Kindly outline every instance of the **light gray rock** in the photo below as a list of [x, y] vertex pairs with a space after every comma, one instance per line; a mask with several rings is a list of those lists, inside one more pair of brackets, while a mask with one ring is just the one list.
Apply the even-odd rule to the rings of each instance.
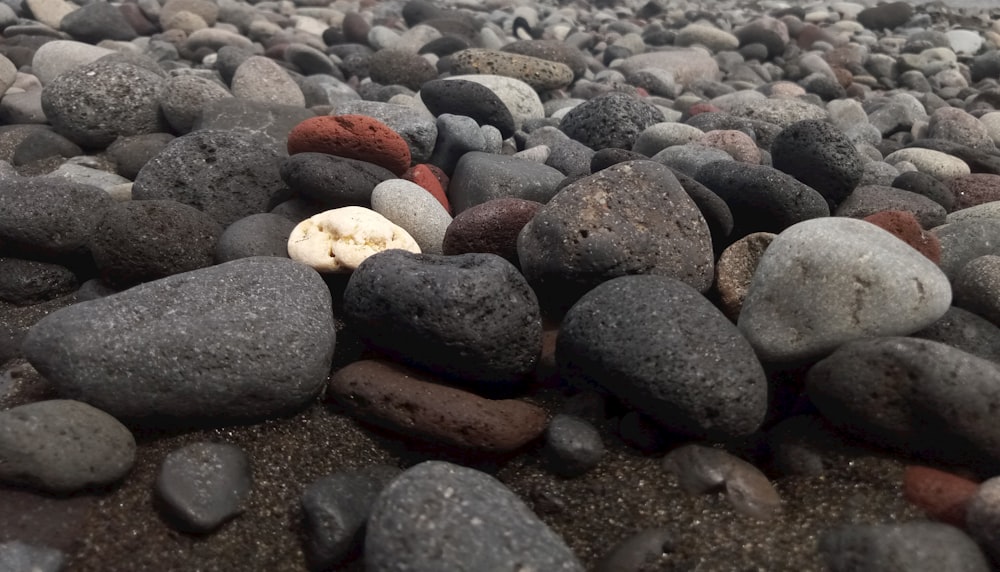
[[443, 254], [442, 246], [445, 233], [452, 220], [451, 216], [440, 202], [424, 188], [412, 182], [402, 179], [391, 179], [378, 184], [373, 190], [371, 198], [372, 209], [407, 231], [417, 243], [422, 253], [431, 254]]
[[232, 94], [236, 97], [253, 101], [299, 107], [305, 107], [305, 97], [301, 90], [296, 83], [283, 68], [271, 59], [261, 56], [252, 56], [238, 66], [232, 79], [231, 86]]

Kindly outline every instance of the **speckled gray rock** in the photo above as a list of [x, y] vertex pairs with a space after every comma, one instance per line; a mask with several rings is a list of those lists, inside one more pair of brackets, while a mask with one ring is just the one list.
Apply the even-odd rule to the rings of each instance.
[[770, 147], [772, 163], [775, 168], [787, 173], [816, 190], [834, 207], [851, 193], [861, 180], [864, 171], [860, 155], [853, 144], [842, 131], [825, 121], [809, 120], [794, 123], [782, 130]]
[[208, 102], [232, 96], [225, 86], [220, 83], [207, 78], [193, 75], [179, 75], [168, 78], [160, 100], [161, 109], [166, 120], [175, 131], [182, 134], [187, 133], [193, 129], [196, 121], [201, 115], [205, 106]]
[[885, 230], [861, 220], [835, 217], [809, 220], [790, 227], [776, 237], [761, 258], [739, 317], [739, 328], [748, 338], [762, 360], [770, 362], [798, 362], [822, 357], [848, 341], [879, 336], [906, 335], [929, 325], [942, 316], [950, 306], [952, 292], [947, 278], [933, 262]]
[[493, 254], [468, 254], [453, 256], [414, 254], [401, 250], [388, 250], [369, 257], [352, 274], [344, 294], [344, 313], [359, 328], [359, 334], [373, 347], [395, 358], [448, 377], [465, 385], [503, 388], [520, 380], [534, 369], [541, 352], [541, 319], [536, 296], [515, 266]]
[[373, 465], [361, 469], [340, 471], [321, 478], [308, 485], [301, 499], [302, 508], [305, 519], [306, 535], [305, 549], [311, 568], [315, 570], [327, 570], [342, 564], [351, 558], [359, 555], [363, 547], [365, 528], [374, 501], [383, 488], [402, 472], [397, 468], [385, 465]]
[[234, 97], [260, 102], [301, 107], [305, 106], [305, 99], [301, 90], [296, 83], [283, 68], [271, 59], [261, 56], [252, 56], [239, 65], [231, 81], [231, 90]]
[[496, 479], [482, 472], [440, 461], [428, 461], [410, 468], [390, 484], [376, 499], [367, 528], [364, 553], [366, 568], [372, 572], [388, 572], [392, 571], [427, 572], [445, 569], [455, 572], [527, 569], [555, 572], [582, 572], [584, 568], [561, 538], [546, 525], [512, 492]]
[[418, 92], [421, 88], [422, 84], [437, 77], [437, 70], [427, 59], [414, 53], [398, 49], [385, 49], [376, 51], [369, 60], [370, 77], [374, 82], [385, 85], [401, 85]]
[[937, 237], [941, 245], [941, 258], [939, 265], [942, 271], [951, 279], [955, 279], [963, 267], [970, 261], [981, 256], [996, 254], [1000, 254], [1000, 219], [973, 219], [964, 221], [954, 222], [932, 230], [933, 234]]
[[545, 433], [546, 453], [549, 469], [559, 475], [571, 477], [580, 475], [592, 469], [601, 461], [606, 451], [598, 429], [585, 420], [567, 414], [557, 414], [550, 421]]
[[1000, 324], [1000, 256], [994, 255], [986, 255], [972, 260], [965, 264], [954, 280], [954, 293], [955, 305], [975, 313], [989, 320], [995, 324]]
[[311, 401], [319, 392], [330, 368], [335, 338], [330, 291], [316, 272], [287, 258], [261, 257], [242, 259], [136, 286], [115, 296], [70, 306], [50, 314], [31, 328], [21, 348], [33, 366], [63, 394], [86, 401], [118, 417], [150, 422], [171, 418], [218, 423], [239, 419], [267, 417], [292, 411]]
[[[697, 177], [699, 172], [708, 165], [723, 162], [735, 162], [730, 154], [721, 149], [695, 143], [686, 143], [667, 147], [656, 153], [651, 159], [667, 166], [674, 170], [679, 171], [691, 177]], [[747, 165], [740, 163], [741, 168]]]
[[73, 493], [89, 487], [111, 484], [121, 479], [132, 469], [135, 456], [135, 441], [130, 431], [112, 416], [85, 403], [64, 399], [33, 402], [0, 412], [0, 458], [5, 460], [0, 465], [0, 482], [23, 485], [54, 493]]
[[504, 51], [476, 48], [455, 52], [451, 57], [452, 69], [455, 74], [485, 74], [506, 76], [519, 79], [539, 91], [558, 89], [568, 86], [572, 81], [574, 76], [573, 72], [567, 65], [557, 62]]
[[42, 107], [46, 116], [57, 132], [85, 148], [104, 148], [120, 136], [165, 131], [166, 126], [160, 111], [160, 98], [165, 86], [165, 79], [159, 75], [136, 65], [125, 63], [99, 61], [69, 70], [44, 87], [42, 94]]
[[656, 108], [630, 95], [619, 92], [610, 92], [591, 99], [573, 108], [562, 118], [559, 127], [566, 135], [597, 151], [609, 147], [631, 149], [640, 133], [650, 126], [664, 121], [663, 113]]
[[72, 271], [61, 265], [37, 261], [6, 257], [0, 257], [0, 300], [18, 305], [30, 305], [60, 297], [74, 291], [78, 286], [78, 280]]
[[513, 117], [509, 109], [492, 90], [478, 83], [470, 81], [452, 79], [447, 81], [443, 80], [428, 81], [421, 86], [420, 97], [426, 107], [436, 116], [446, 113], [471, 117], [480, 125], [489, 124], [497, 128], [505, 139], [513, 135], [515, 130]]
[[114, 200], [106, 193], [92, 186], [41, 178], [11, 178], [0, 178], [0, 242], [7, 246], [46, 256], [55, 256], [78, 252], [83, 249], [106, 210], [114, 204]]
[[[114, 160], [118, 174], [130, 181], [134, 180], [141, 168], [153, 157], [163, 150], [175, 137], [168, 133], [155, 133], [123, 137], [118, 139], [107, 148], [108, 155]], [[68, 166], [64, 164], [61, 168]]]
[[14, 540], [0, 544], [0, 570], [7, 570], [13, 572], [29, 571], [34, 572], [62, 572], [65, 562], [65, 557], [62, 551], [51, 548], [27, 544], [18, 540]]
[[[499, 130], [489, 125], [480, 126], [475, 119], [461, 115], [443, 114], [436, 119], [437, 139], [429, 162], [436, 166], [449, 175], [453, 173], [458, 163], [464, 155], [474, 152], [483, 152], [491, 154], [499, 153], [502, 140], [499, 140]], [[498, 140], [492, 140], [488, 135], [488, 130], [495, 132]]]
[[878, 185], [860, 185], [853, 192], [841, 201], [834, 211], [834, 216], [857, 218], [863, 218], [884, 211], [904, 211], [913, 214], [923, 228], [928, 229], [944, 224], [947, 214], [945, 208], [931, 199], [919, 194], [894, 187]]
[[695, 436], [724, 439], [753, 433], [763, 421], [767, 406], [768, 389], [763, 370], [751, 347], [731, 322], [706, 299], [689, 286], [675, 279], [662, 276], [625, 276], [608, 281], [585, 294], [566, 314], [557, 340], [556, 361], [564, 379], [602, 387], [632, 407], [673, 431]]
[[237, 134], [253, 135], [257, 140], [256, 146], [264, 145], [281, 155], [287, 155], [287, 140], [289, 132], [301, 122], [316, 115], [311, 111], [300, 107], [229, 97], [211, 100], [204, 104], [201, 113], [190, 131], [210, 130], [227, 131]]
[[500, 198], [515, 198], [543, 203], [547, 203], [556, 193], [559, 185], [564, 179], [563, 174], [554, 168], [525, 159], [481, 152], [471, 152], [463, 155], [456, 167], [449, 183], [449, 200], [456, 214], [483, 203]]
[[438, 200], [424, 188], [410, 181], [401, 179], [390, 179], [379, 184], [373, 189], [371, 197], [372, 209], [404, 229], [417, 243], [422, 253], [429, 254], [443, 254], [442, 247], [444, 237], [448, 227], [452, 221], [452, 217]]
[[288, 238], [297, 222], [275, 214], [261, 213], [243, 218], [226, 227], [215, 244], [214, 257], [216, 263], [222, 263], [242, 258], [262, 256], [288, 257], [287, 246]]
[[323, 153], [305, 152], [292, 155], [282, 161], [280, 172], [281, 178], [290, 189], [302, 197], [315, 203], [326, 210], [350, 206], [370, 207], [372, 192], [378, 184], [396, 178], [392, 172], [380, 166], [362, 161]]
[[666, 553], [672, 552], [675, 547], [675, 533], [667, 529], [659, 528], [640, 531], [626, 538], [613, 547], [596, 565], [594, 572], [640, 572], [646, 569], [646, 565], [653, 564]]
[[926, 328], [910, 335], [946, 344], [985, 359], [1000, 363], [1000, 328], [984, 318], [976, 314], [953, 305], [941, 318]]
[[117, 7], [103, 0], [99, 0], [85, 5], [64, 16], [60, 22], [60, 29], [67, 33], [75, 39], [90, 44], [97, 44], [103, 40], [129, 41], [136, 38], [136, 32]]
[[138, 174], [134, 183], [132, 194], [134, 200], [168, 199], [193, 206], [208, 214], [224, 226], [249, 215], [268, 211], [291, 195], [279, 176], [280, 156], [273, 150], [263, 146], [251, 135], [233, 131], [197, 131], [177, 138], [146, 164]]
[[602, 282], [618, 276], [641, 273], [676, 277], [700, 291], [706, 291], [712, 283], [714, 269], [711, 238], [707, 223], [695, 204], [668, 168], [650, 161], [632, 161], [617, 164], [567, 186], [548, 202], [523, 229], [518, 239], [518, 256], [525, 275], [547, 305], [558, 311], [564, 311], [584, 293]]
[[44, 86], [64, 72], [79, 66], [89, 64], [113, 52], [109, 49], [81, 42], [66, 40], [55, 40], [38, 47], [31, 61], [32, 72]]
[[224, 443], [196, 442], [170, 452], [163, 461], [155, 483], [156, 494], [173, 525], [185, 531], [203, 533], [211, 532], [241, 512], [252, 488], [252, 472], [249, 458], [238, 446]]
[[989, 412], [1000, 405], [1000, 370], [995, 363], [933, 341], [906, 337], [885, 337], [846, 343], [809, 370], [805, 383], [807, 394], [820, 412], [840, 430], [864, 441], [908, 453], [924, 459], [955, 463], [986, 473], [994, 472], [1000, 461], [1000, 433]]
[[663, 468], [678, 478], [680, 488], [688, 494], [703, 494], [721, 491], [737, 511], [753, 518], [764, 520], [772, 517], [781, 509], [781, 499], [774, 487], [765, 475], [753, 465], [723, 450], [695, 444], [687, 444], [672, 450], [663, 458]]
[[340, 102], [334, 105], [334, 114], [358, 114], [370, 116], [384, 123], [397, 133], [406, 141], [411, 153], [411, 158], [414, 164], [428, 162], [434, 149], [435, 142], [437, 138], [437, 128], [434, 118], [425, 113], [409, 107], [395, 104], [370, 101], [357, 100]]
[[819, 537], [819, 552], [830, 572], [934, 572], [944, 570], [967, 572], [986, 572], [991, 569], [987, 559], [974, 541], [961, 530], [948, 524], [926, 521], [915, 521], [899, 524], [858, 524], [844, 525], [827, 531]]
[[985, 125], [976, 117], [961, 109], [950, 107], [943, 107], [933, 111], [930, 116], [927, 134], [928, 138], [942, 139], [967, 146], [976, 149], [988, 151], [995, 151], [996, 147]]

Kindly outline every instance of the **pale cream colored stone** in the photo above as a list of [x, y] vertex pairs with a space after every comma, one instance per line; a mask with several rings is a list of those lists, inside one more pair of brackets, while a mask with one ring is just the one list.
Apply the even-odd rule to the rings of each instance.
[[416, 253], [421, 252], [415, 240], [402, 228], [375, 211], [363, 207], [349, 206], [320, 213], [299, 223], [290, 234], [287, 247], [289, 256], [294, 260], [304, 263], [322, 273], [344, 273], [351, 272], [370, 256], [386, 250], [401, 249]]

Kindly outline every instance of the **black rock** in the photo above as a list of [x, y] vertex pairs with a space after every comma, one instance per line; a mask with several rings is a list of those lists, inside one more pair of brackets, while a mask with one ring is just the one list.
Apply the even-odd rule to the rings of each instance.
[[48, 129], [39, 129], [26, 136], [16, 147], [10, 161], [13, 165], [18, 166], [53, 157], [61, 157], [68, 158], [83, 155], [83, 150], [77, 145], [65, 137]]
[[573, 108], [562, 119], [559, 127], [568, 136], [597, 151], [611, 147], [626, 149], [631, 149], [638, 135], [649, 126], [664, 121], [662, 113], [656, 108], [630, 95], [619, 92], [610, 92], [591, 99]]
[[816, 120], [806, 120], [794, 123], [781, 131], [770, 146], [773, 167], [791, 175], [820, 193], [833, 208], [846, 198], [857, 187], [864, 173], [864, 167], [859, 152], [843, 132], [828, 122]]
[[326, 210], [349, 206], [357, 206], [371, 208], [371, 195], [373, 190], [379, 183], [397, 177], [392, 172], [382, 167], [362, 161], [321, 153], [307, 152], [294, 154], [284, 160], [280, 169], [280, 177], [291, 190]]
[[129, 179], [134, 180], [144, 165], [151, 159], [163, 150], [175, 137], [168, 133], [155, 133], [120, 138], [110, 145], [107, 150], [108, 155], [114, 160], [118, 174]]
[[505, 140], [514, 134], [515, 126], [513, 117], [507, 107], [492, 90], [476, 82], [458, 79], [426, 81], [420, 88], [421, 99], [430, 112], [436, 116], [446, 113], [471, 117], [480, 125], [488, 124], [497, 128]]
[[450, 55], [456, 52], [474, 47], [470, 40], [461, 36], [451, 35], [445, 35], [441, 37], [431, 41], [426, 44], [419, 49], [418, 54], [424, 54], [431, 53], [436, 55], [440, 58]]
[[0, 257], [0, 300], [19, 305], [30, 305], [57, 298], [70, 293], [77, 289], [78, 283], [76, 276], [71, 270], [57, 264], [13, 258]]
[[270, 213], [261, 213], [243, 218], [228, 226], [222, 233], [215, 245], [214, 258], [216, 263], [221, 263], [242, 258], [261, 256], [288, 257], [287, 246], [288, 238], [297, 223], [279, 215]]
[[857, 18], [858, 22], [870, 30], [879, 31], [888, 29], [890, 30], [903, 25], [914, 15], [914, 8], [910, 3], [902, 1], [881, 4], [873, 7], [867, 8], [858, 13]]
[[168, 454], [163, 462], [155, 484], [155, 491], [162, 507], [176, 527], [187, 532], [204, 533], [211, 532], [243, 511], [252, 486], [252, 473], [249, 459], [238, 446], [222, 443], [197, 442], [177, 449]]

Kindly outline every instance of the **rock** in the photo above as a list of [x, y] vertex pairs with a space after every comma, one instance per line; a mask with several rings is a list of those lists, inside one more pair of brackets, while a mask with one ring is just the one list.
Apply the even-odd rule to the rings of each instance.
[[301, 196], [327, 209], [334, 209], [349, 206], [370, 208], [372, 191], [378, 184], [396, 178], [392, 172], [380, 166], [363, 161], [314, 152], [305, 152], [292, 155], [283, 161], [280, 170], [281, 178], [290, 189]]
[[964, 265], [953, 281], [955, 305], [975, 313], [989, 320], [995, 324], [1000, 324], [1000, 256], [992, 255], [987, 255], [973, 259]]
[[558, 170], [526, 159], [473, 151], [463, 155], [456, 166], [449, 185], [450, 201], [456, 213], [460, 214], [476, 206], [498, 199], [516, 199], [544, 203], [549, 202], [555, 195], [564, 177]]
[[285, 48], [284, 60], [300, 70], [307, 76], [322, 74], [333, 76], [343, 80], [343, 76], [338, 67], [326, 53], [312, 46], [301, 43], [292, 43]]
[[951, 302], [951, 288], [947, 278], [936, 265], [888, 232], [866, 222], [845, 218], [827, 218], [807, 221], [790, 227], [774, 239], [761, 258], [740, 314], [739, 327], [764, 362], [803, 362], [824, 356], [848, 341], [881, 336], [905, 335], [926, 327], [944, 314]]
[[[672, 122], [663, 122], [653, 124], [641, 131], [630, 150], [648, 157], [652, 157], [664, 149], [676, 145], [682, 145], [688, 143], [694, 143], [700, 140], [705, 134], [702, 130], [682, 123]], [[607, 151], [615, 148], [609, 148], [601, 151]]]
[[87, 185], [40, 178], [2, 178], [0, 182], [0, 242], [11, 248], [50, 257], [78, 253], [84, 248], [106, 210], [114, 204], [114, 200], [103, 191]]
[[217, 264], [239, 259], [260, 256], [270, 256], [288, 258], [287, 241], [296, 223], [278, 215], [267, 213], [261, 213], [243, 218], [226, 227], [216, 242], [214, 249], [214, 259]]
[[501, 149], [502, 141], [498, 130], [490, 125], [479, 126], [474, 119], [463, 116], [448, 114], [442, 114], [437, 118], [436, 123], [438, 135], [433, 153], [430, 159], [430, 163], [448, 174], [452, 174], [461, 158], [472, 152], [484, 152], [490, 154], [497, 154]]
[[194, 132], [174, 139], [164, 149], [145, 164], [136, 177], [132, 191], [133, 200], [172, 200], [198, 208], [224, 226], [250, 215], [268, 211], [288, 197], [289, 192], [279, 177], [280, 157], [276, 152], [260, 144], [253, 136], [233, 131], [212, 131]]
[[646, 565], [653, 564], [666, 553], [673, 552], [675, 547], [675, 534], [667, 529], [658, 528], [640, 531], [626, 538], [613, 547], [596, 565], [595, 572], [639, 572], [644, 569]]
[[372, 209], [406, 230], [416, 242], [422, 252], [428, 254], [443, 254], [442, 246], [445, 233], [452, 220], [451, 216], [433, 196], [417, 184], [401, 179], [391, 179], [378, 184], [372, 192]]
[[986, 472], [993, 470], [1000, 458], [1000, 435], [985, 411], [1000, 403], [1000, 371], [994, 363], [937, 342], [914, 338], [884, 337], [846, 343], [810, 369], [806, 378], [807, 394], [818, 410], [841, 430], [859, 439], [929, 460], [958, 464]]
[[966, 522], [966, 507], [979, 487], [978, 483], [954, 474], [936, 469], [917, 465], [906, 466], [903, 479], [903, 494], [907, 501], [923, 510], [930, 518], [958, 527], [964, 527]]
[[97, 44], [103, 40], [130, 41], [138, 37], [136, 32], [116, 6], [102, 0], [98, 0], [84, 5], [63, 17], [60, 23], [61, 30], [67, 33], [75, 39], [90, 44]]
[[528, 569], [571, 572], [582, 571], [583, 567], [560, 537], [553, 532], [512, 492], [494, 478], [475, 470], [439, 461], [428, 461], [410, 468], [386, 487], [376, 499], [367, 528], [364, 557], [366, 566], [372, 572], [381, 572], [405, 568], [414, 572], [427, 572], [444, 568], [456, 572], [467, 572], [491, 569]]
[[109, 49], [85, 43], [68, 40], [55, 40], [39, 46], [31, 60], [32, 74], [44, 85], [51, 83], [54, 79], [63, 73], [80, 66], [91, 63], [114, 52]]
[[108, 485], [122, 479], [132, 468], [135, 456], [135, 441], [128, 429], [110, 415], [85, 403], [66, 399], [58, 399], [36, 402], [11, 408], [0, 412], [0, 455], [5, 461], [0, 467], [0, 481], [9, 484], [24, 485], [50, 493], [63, 494], [73, 493], [91, 487]]
[[966, 514], [965, 525], [970, 534], [990, 556], [996, 559], [1000, 552], [1000, 540], [997, 535], [996, 528], [1000, 518], [1000, 509], [998, 509], [998, 480], [994, 477], [983, 482], [974, 493], [966, 506]]
[[556, 414], [549, 423], [545, 431], [545, 446], [549, 469], [557, 475], [572, 477], [582, 475], [597, 466], [606, 453], [605, 447], [597, 429], [585, 420], [565, 414]]
[[339, 102], [334, 107], [334, 111], [338, 114], [356, 114], [370, 116], [382, 122], [402, 137], [409, 147], [412, 163], [424, 163], [430, 159], [437, 137], [437, 127], [432, 116], [407, 106], [380, 102], [356, 100]]
[[663, 114], [656, 108], [632, 96], [618, 92], [610, 92], [589, 100], [571, 109], [560, 121], [559, 128], [568, 136], [595, 150], [610, 148], [632, 149], [639, 134], [651, 125], [664, 121]]
[[402, 137], [382, 122], [364, 115], [341, 115], [337, 116], [321, 116], [306, 120], [296, 126], [288, 136], [288, 151], [290, 155], [305, 152], [327, 153], [333, 155], [360, 160], [382, 166], [398, 175], [404, 173], [410, 166], [411, 159], [408, 145]]
[[115, 161], [117, 173], [130, 181], [135, 179], [142, 168], [145, 164], [164, 149], [175, 137], [167, 133], [154, 133], [120, 138], [107, 148], [108, 155]]
[[968, 164], [956, 157], [934, 150], [914, 147], [901, 149], [893, 152], [885, 157], [885, 162], [892, 165], [905, 161], [911, 163], [920, 171], [941, 180], [962, 175], [967, 175], [971, 172]]
[[[430, 165], [420, 164], [412, 167], [401, 177], [404, 179], [410, 181], [420, 186], [428, 192], [444, 207], [445, 211], [451, 214], [452, 208], [444, 189], [442, 182], [435, 173], [434, 168]], [[442, 178], [446, 176], [441, 172]]]
[[613, 277], [639, 273], [676, 277], [700, 291], [708, 290], [714, 274], [711, 238], [707, 224], [694, 203], [666, 167], [649, 161], [632, 161], [615, 165], [567, 186], [548, 202], [522, 230], [518, 240], [518, 255], [524, 274], [546, 304], [564, 311], [588, 290]]
[[243, 506], [252, 489], [252, 473], [249, 458], [239, 447], [225, 443], [196, 442], [170, 452], [163, 461], [155, 483], [155, 492], [164, 509], [173, 520], [172, 524], [181, 530], [198, 533], [211, 532], [243, 511]]
[[714, 53], [738, 48], [740, 42], [737, 37], [730, 33], [710, 25], [694, 23], [696, 24], [689, 24], [678, 31], [675, 41], [675, 45], [684, 46], [703, 45]]
[[24, 571], [39, 572], [60, 572], [64, 568], [65, 557], [62, 551], [47, 547], [27, 544], [18, 540], [14, 540], [0, 544], [0, 569], [16, 572]]
[[627, 57], [616, 69], [627, 76], [642, 70], [649, 68], [661, 69], [672, 73], [675, 81], [682, 88], [701, 78], [716, 78], [719, 74], [719, 65], [706, 50], [695, 48], [672, 47], [661, 50], [648, 52]]
[[506, 52], [530, 56], [564, 64], [571, 68], [575, 79], [585, 75], [587, 68], [587, 59], [580, 51], [565, 43], [557, 40], [542, 39], [540, 40], [521, 40], [505, 44], [500, 50]]
[[444, 385], [425, 373], [385, 361], [360, 360], [341, 368], [331, 378], [327, 390], [327, 399], [333, 401], [359, 421], [383, 428], [407, 440], [415, 439], [436, 447], [449, 447], [468, 452], [499, 454], [514, 452], [540, 436], [546, 426], [546, 414], [543, 409], [523, 401], [511, 399], [497, 400], [484, 398], [468, 391]]
[[564, 379], [604, 388], [628, 405], [649, 416], [672, 431], [690, 435], [724, 439], [752, 433], [762, 423], [767, 405], [767, 386], [761, 366], [748, 343], [722, 314], [695, 290], [678, 280], [662, 276], [626, 276], [609, 281], [588, 292], [566, 314], [557, 340], [556, 359]]
[[517, 251], [517, 237], [521, 230], [535, 216], [543, 203], [511, 197], [490, 200], [467, 209], [454, 218], [446, 230], [442, 243], [442, 252], [446, 255], [455, 255], [476, 252], [495, 254], [504, 258], [516, 266], [520, 267]]
[[762, 16], [738, 28], [734, 32], [741, 46], [757, 43], [764, 45], [767, 49], [769, 58], [781, 55], [789, 41], [789, 31], [784, 21], [768, 16]]
[[287, 251], [292, 259], [307, 265], [322, 273], [353, 272], [364, 261], [375, 254], [392, 249], [401, 249], [409, 252], [420, 253], [420, 247], [407, 231], [375, 211], [361, 207], [349, 206], [322, 212], [298, 223], [288, 236]]
[[950, 107], [943, 107], [932, 111], [928, 125], [927, 137], [934, 139], [940, 139], [964, 145], [973, 149], [995, 152], [996, 147], [985, 125], [976, 117], [961, 109]]
[[867, 8], [857, 14], [857, 19], [859, 23], [870, 30], [880, 31], [888, 29], [890, 30], [903, 25], [911, 18], [914, 12], [914, 8], [907, 2], [898, 1], [896, 2], [885, 3], [878, 6]]
[[164, 77], [135, 65], [110, 61], [98, 61], [65, 71], [47, 84], [42, 92], [42, 106], [44, 113], [57, 132], [85, 148], [101, 149], [112, 143], [117, 137], [165, 131], [165, 124], [158, 104], [165, 85]]
[[830, 422], [816, 414], [805, 414], [788, 417], [769, 429], [766, 440], [771, 456], [771, 464], [779, 474], [785, 476], [795, 475], [818, 476], [834, 472], [866, 456], [872, 456], [871, 451], [864, 449], [860, 443], [850, 439], [835, 429]]
[[78, 288], [78, 280], [72, 271], [62, 265], [16, 258], [0, 257], [0, 300], [21, 306], [31, 305], [54, 299], [72, 292]]
[[70, 13], [79, 8], [78, 6], [70, 2], [63, 0], [25, 0], [25, 3], [30, 10], [31, 14], [40, 22], [53, 29], [59, 29], [62, 19]]
[[914, 521], [900, 524], [848, 524], [827, 531], [819, 538], [819, 552], [830, 572], [930, 572], [940, 570], [961, 570], [971, 572], [986, 572], [990, 567], [985, 557], [973, 540], [960, 530], [950, 525], [923, 521]]
[[281, 155], [287, 155], [287, 139], [292, 129], [304, 120], [314, 117], [313, 112], [299, 107], [248, 100], [231, 97], [210, 100], [203, 104], [200, 115], [190, 130], [228, 131], [235, 135], [248, 135], [257, 140], [256, 145], [266, 147]]
[[733, 321], [737, 320], [761, 257], [776, 236], [774, 233], [751, 233], [736, 241], [723, 251], [716, 264], [714, 285], [719, 294], [719, 299], [723, 312]]
[[950, 280], [955, 280], [962, 269], [970, 261], [984, 255], [1000, 254], [1000, 250], [997, 245], [1000, 245], [1000, 220], [992, 219], [975, 219], [957, 222], [953, 222], [932, 231], [941, 244], [941, 260], [939, 264], [941, 269]]
[[231, 82], [231, 90], [234, 97], [255, 101], [301, 107], [305, 106], [305, 99], [301, 90], [295, 82], [282, 67], [272, 60], [261, 56], [251, 56], [238, 66]]
[[789, 174], [819, 192], [833, 208], [849, 196], [861, 180], [863, 172], [863, 163], [856, 148], [843, 132], [826, 121], [808, 120], [792, 124], [781, 131], [770, 147], [773, 167]]
[[955, 199], [953, 192], [943, 183], [931, 175], [917, 171], [907, 171], [899, 174], [890, 185], [895, 187], [922, 195], [938, 203], [950, 212], [954, 209]]
[[307, 486], [301, 500], [306, 529], [305, 551], [312, 569], [329, 569], [345, 563], [350, 559], [360, 554], [363, 547], [365, 525], [370, 515], [372, 506], [377, 496], [387, 484], [397, 477], [401, 471], [397, 468], [385, 465], [374, 465], [355, 470], [344, 470], [322, 477]]
[[946, 184], [955, 199], [953, 209], [957, 211], [982, 204], [1000, 200], [1000, 175], [984, 173], [974, 173], [972, 174], [955, 176], [947, 180]]
[[139, 422], [160, 423], [172, 419], [218, 423], [280, 415], [300, 408], [318, 395], [330, 367], [335, 338], [329, 289], [315, 272], [290, 260], [262, 257], [243, 259], [170, 277], [140, 285], [110, 297], [70, 306], [49, 314], [30, 329], [21, 349], [33, 366], [64, 395], [86, 401], [115, 416]]
[[371, 80], [377, 83], [387, 85], [402, 85], [412, 90], [417, 91], [421, 90], [424, 83], [437, 78], [437, 69], [425, 57], [399, 49], [384, 49], [374, 53], [369, 60], [369, 66]]
[[773, 516], [781, 507], [781, 499], [771, 483], [763, 473], [751, 464], [722, 450], [693, 444], [682, 446], [671, 451], [663, 458], [663, 468], [678, 477], [680, 489], [689, 494], [703, 494], [721, 491], [737, 511], [753, 518], [765, 520]]
[[498, 256], [487, 254], [467, 254], [456, 256], [419, 255], [399, 250], [389, 250], [370, 257], [353, 272], [344, 294], [344, 310], [348, 319], [356, 325], [362, 338], [373, 347], [390, 356], [443, 376], [463, 385], [502, 389], [520, 381], [534, 369], [541, 352], [541, 320], [536, 296], [516, 268]]
[[978, 315], [953, 305], [941, 318], [929, 326], [911, 335], [912, 336], [940, 342], [985, 359], [1000, 363], [1000, 328]]
[[503, 51], [477, 48], [471, 48], [451, 54], [452, 71], [456, 74], [484, 74], [511, 77], [524, 82], [538, 91], [554, 90], [566, 87], [573, 81], [573, 71], [565, 64], [530, 56]]
[[936, 202], [922, 195], [893, 187], [877, 185], [863, 185], [858, 187], [846, 198], [842, 201], [834, 211], [834, 215], [840, 217], [863, 218], [883, 212], [898, 211], [909, 213], [913, 215], [922, 228], [933, 228], [945, 223], [947, 214], [944, 208]]
[[424, 82], [420, 89], [420, 98], [431, 113], [437, 116], [446, 113], [471, 117], [480, 125], [491, 125], [497, 128], [504, 139], [511, 137], [515, 130], [514, 118], [507, 107], [494, 92], [485, 86], [471, 81], [451, 79], [452, 80], [435, 80]]
[[223, 229], [209, 215], [190, 206], [169, 200], [134, 200], [115, 204], [106, 211], [88, 243], [89, 248], [103, 280], [112, 287], [119, 289], [212, 265], [215, 246]]
[[511, 113], [515, 124], [515, 129], [520, 129], [525, 121], [545, 117], [545, 111], [537, 92], [524, 82], [517, 79], [498, 75], [475, 74], [451, 76], [447, 80], [465, 80], [481, 84], [492, 90], [505, 105]]
[[699, 144], [714, 148], [720, 149], [731, 155], [735, 161], [757, 165], [761, 162], [761, 152], [752, 137], [741, 131], [735, 130], [715, 130], [704, 134], [698, 141]]
[[889, 232], [921, 253], [934, 263], [940, 262], [941, 254], [941, 245], [937, 238], [932, 234], [924, 230], [914, 214], [906, 211], [894, 210], [884, 210], [868, 216], [863, 219]]
[[230, 92], [220, 83], [203, 77], [192, 75], [178, 75], [167, 79], [160, 101], [161, 108], [168, 124], [177, 132], [183, 134], [190, 132], [202, 114], [206, 105], [210, 102], [232, 96]]

